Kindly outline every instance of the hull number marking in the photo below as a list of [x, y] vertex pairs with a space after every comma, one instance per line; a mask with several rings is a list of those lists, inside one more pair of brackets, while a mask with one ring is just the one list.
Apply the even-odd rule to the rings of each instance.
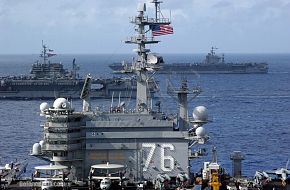
[[[160, 149], [158, 149], [156, 150], [157, 145], [153, 143], [143, 143], [142, 145], [142, 149], [149, 149], [147, 156], [147, 158], [145, 158], [145, 162], [144, 164], [143, 171], [147, 171], [151, 162], [154, 157], [154, 154], [156, 154], [156, 158], [160, 157], [160, 169], [165, 172], [169, 172], [174, 170], [174, 165], [175, 161], [173, 157], [170, 155], [168, 155], [169, 150], [170, 151], [174, 151], [175, 149], [173, 145], [171, 144], [160, 144]], [[161, 151], [156, 151], [159, 150]], [[164, 164], [167, 163], [166, 165]]]

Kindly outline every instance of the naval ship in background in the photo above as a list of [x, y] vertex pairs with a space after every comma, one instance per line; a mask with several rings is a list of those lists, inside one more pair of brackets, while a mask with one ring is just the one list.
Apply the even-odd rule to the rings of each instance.
[[[221, 56], [217, 55], [215, 51], [218, 48], [212, 47], [210, 53], [207, 54], [205, 60], [199, 63], [176, 63], [166, 64], [161, 56], [157, 54], [150, 54], [151, 60], [163, 64], [157, 73], [162, 74], [169, 74], [173, 73], [180, 74], [196, 74], [194, 73], [201, 74], [251, 74], [264, 73], [268, 73], [268, 64], [263, 62], [261, 63], [252, 62], [240, 63], [227, 63], [224, 58], [224, 54]], [[132, 73], [132, 63], [121, 62], [123, 63], [115, 63], [108, 65], [113, 71], [115, 73]]]
[[[75, 98], [79, 98], [84, 82], [84, 78], [80, 78], [78, 73], [79, 67], [75, 62], [75, 59], [73, 59], [71, 71], [66, 70], [61, 62], [53, 63], [48, 59], [56, 54], [52, 50], [42, 43], [42, 47], [43, 49], [40, 55], [42, 62], [36, 61], [32, 66], [30, 75], [11, 76], [6, 76], [0, 77], [0, 99], [52, 99], [60, 97]], [[91, 98], [109, 98], [113, 97], [132, 98], [136, 98], [136, 78], [124, 77], [103, 78], [99, 77], [92, 80]], [[149, 81], [150, 92], [153, 96], [158, 89], [157, 83]]]

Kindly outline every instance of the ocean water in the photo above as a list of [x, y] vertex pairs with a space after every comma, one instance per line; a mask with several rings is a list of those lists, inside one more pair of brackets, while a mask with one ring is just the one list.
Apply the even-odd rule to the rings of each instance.
[[[228, 156], [234, 151], [242, 151], [246, 158], [243, 162], [243, 175], [253, 176], [256, 170], [263, 170], [284, 167], [290, 156], [290, 54], [230, 54], [226, 56], [226, 61], [233, 62], [237, 61], [242, 62], [248, 61], [265, 62], [269, 63], [269, 74], [218, 74], [188, 75], [184, 76], [168, 75], [156, 76], [160, 86], [164, 87], [167, 80], [176, 85], [183, 77], [189, 81], [190, 86], [199, 85], [203, 91], [198, 97], [189, 101], [189, 114], [192, 115], [192, 109], [196, 106], [205, 105], [214, 121], [204, 126], [211, 138], [208, 144], [202, 145], [209, 150], [209, 155], [192, 161], [192, 167], [195, 172], [201, 168], [203, 161], [211, 161], [211, 148], [216, 145], [218, 152], [218, 160], [224, 168], [231, 173], [231, 161]], [[27, 159], [29, 164], [26, 176], [30, 176], [34, 166], [46, 163], [29, 155], [33, 143], [41, 141], [43, 134], [40, 125], [44, 118], [39, 116], [39, 106], [43, 101], [39, 100], [23, 101], [0, 100], [0, 155], [3, 164], [14, 159]], [[100, 76], [107, 77], [111, 76], [108, 64], [122, 60], [131, 61], [131, 55], [58, 55], [53, 60], [60, 60], [69, 70], [74, 57], [81, 68], [80, 73], [83, 76], [90, 72], [93, 76]], [[30, 70], [31, 64], [37, 59], [37, 55], [0, 55], [0, 76], [28, 74]], [[169, 113], [177, 113], [177, 103], [171, 96], [167, 95], [165, 89], [161, 88], [157, 100], [162, 100], [162, 111]], [[189, 62], [202, 60], [204, 55], [183, 54], [171, 55], [163, 55], [166, 62]], [[111, 100], [92, 100], [93, 107], [99, 105], [104, 109], [108, 109]], [[76, 110], [81, 110], [81, 101], [76, 100], [72, 103]], [[52, 105], [54, 101], [46, 101]]]

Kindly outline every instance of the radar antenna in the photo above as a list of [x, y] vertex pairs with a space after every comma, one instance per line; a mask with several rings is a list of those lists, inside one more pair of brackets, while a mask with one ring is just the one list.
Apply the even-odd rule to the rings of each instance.
[[91, 111], [90, 102], [90, 96], [91, 82], [92, 78], [90, 74], [89, 73], [86, 77], [83, 87], [83, 89], [82, 89], [80, 98], [83, 100], [83, 112], [87, 112]]
[[154, 3], [155, 7], [155, 18], [157, 23], [160, 19], [162, 15], [162, 17], [163, 17], [160, 6], [161, 2], [162, 4], [163, 2], [158, 0], [154, 0], [150, 3]]
[[212, 149], [212, 163], [218, 163], [217, 160], [217, 148], [214, 146]]
[[[201, 92], [201, 88], [198, 86], [194, 86], [193, 88], [189, 88], [187, 79], [185, 76], [181, 77], [181, 78], [179, 87], [173, 84], [173, 81], [169, 79], [167, 81], [167, 94], [171, 96], [179, 105], [179, 115], [178, 120], [179, 130], [185, 131], [188, 130], [189, 125], [188, 114], [188, 106], [187, 108], [188, 102], [192, 101], [196, 96], [198, 96]], [[191, 95], [190, 99], [188, 99], [188, 95], [190, 94]]]
[[74, 57], [72, 64], [72, 78], [74, 79], [78, 78], [77, 74], [78, 76], [77, 72], [80, 68], [78, 67], [80, 66], [75, 63], [76, 61], [76, 60]]

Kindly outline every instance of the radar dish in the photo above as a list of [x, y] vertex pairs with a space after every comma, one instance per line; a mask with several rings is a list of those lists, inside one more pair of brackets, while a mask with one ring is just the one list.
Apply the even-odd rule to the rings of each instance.
[[40, 143], [39, 144], [41, 147], [42, 148], [44, 144], [44, 141], [42, 140], [38, 142]]
[[145, 12], [146, 10], [146, 4], [144, 3], [139, 3], [137, 9], [138, 12]]
[[147, 56], [147, 63], [151, 64], [155, 64], [154, 65], [158, 63], [158, 55], [154, 53], [149, 53]]
[[58, 98], [54, 101], [53, 106], [55, 109], [70, 109], [70, 103], [64, 98]]
[[63, 170], [69, 168], [67, 166], [59, 165], [55, 165], [49, 164], [51, 165], [47, 165], [37, 166], [36, 165], [35, 170]]
[[39, 143], [35, 143], [33, 146], [32, 151], [32, 155], [37, 155], [41, 154], [41, 145]]
[[124, 168], [124, 165], [117, 164], [113, 164], [108, 163], [104, 164], [100, 164], [92, 165], [91, 168], [100, 169], [117, 169]]
[[49, 104], [46, 102], [44, 102], [40, 104], [40, 111], [43, 112], [44, 112], [44, 111], [49, 109]]
[[193, 111], [192, 115], [194, 120], [196, 121], [200, 121], [205, 122], [208, 120], [208, 112], [206, 107], [202, 106], [198, 106], [194, 108]]
[[206, 134], [206, 132], [204, 128], [203, 127], [200, 127], [196, 128], [195, 134], [196, 132], [197, 137], [204, 137]]

